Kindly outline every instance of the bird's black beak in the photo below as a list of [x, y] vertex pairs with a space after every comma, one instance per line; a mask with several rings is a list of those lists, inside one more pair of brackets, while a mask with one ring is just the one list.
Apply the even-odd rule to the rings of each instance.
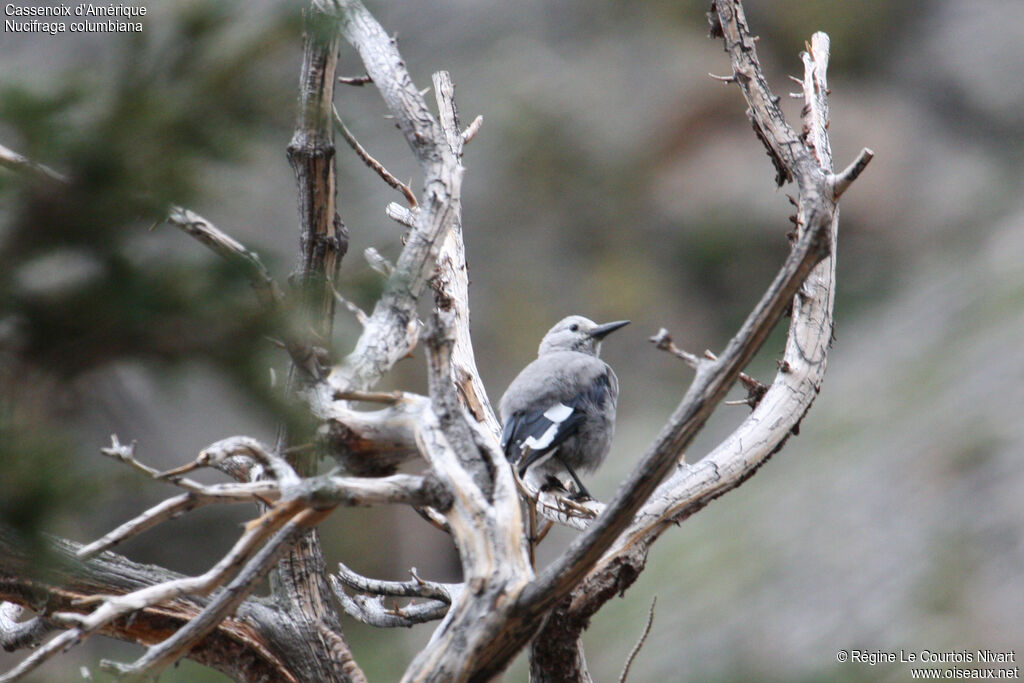
[[589, 335], [596, 340], [601, 340], [609, 334], [629, 324], [630, 320], [622, 320], [599, 325], [590, 331]]

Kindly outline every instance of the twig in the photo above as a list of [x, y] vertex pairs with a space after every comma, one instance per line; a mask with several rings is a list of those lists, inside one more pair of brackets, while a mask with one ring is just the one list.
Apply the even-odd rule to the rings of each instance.
[[393, 404], [402, 400], [406, 397], [402, 391], [384, 392], [350, 391], [337, 391], [332, 396], [333, 400], [342, 401], [357, 401], [389, 404]]
[[461, 134], [463, 144], [468, 144], [476, 136], [483, 124], [483, 115], [478, 115]]
[[[737, 401], [726, 401], [724, 405], [745, 405], [751, 408], [755, 408], [760, 402], [764, 395], [768, 391], [768, 386], [744, 372], [741, 372], [738, 379], [747, 391], [747, 398]], [[709, 350], [705, 350], [704, 354], [706, 358], [712, 361], [717, 361], [717, 356]]]
[[661, 327], [656, 334], [649, 338], [649, 341], [654, 344], [658, 350], [665, 351], [674, 355], [684, 361], [692, 369], [696, 370], [702, 365], [702, 360], [697, 356], [684, 350], [678, 348], [674, 343], [667, 329]]
[[123, 524], [94, 542], [79, 549], [78, 554], [80, 558], [85, 559], [107, 550], [126, 540], [195, 508], [218, 501], [214, 498], [201, 496], [191, 492], [187, 492], [163, 501]]
[[402, 182], [385, 168], [382, 164], [369, 154], [366, 150], [358, 141], [347, 127], [335, 108], [333, 108], [333, 115], [336, 128], [361, 160], [384, 180], [388, 185], [402, 193], [411, 207], [416, 207], [418, 202], [409, 185]]
[[276, 307], [285, 299], [282, 291], [256, 253], [249, 250], [241, 243], [218, 228], [205, 218], [190, 210], [179, 206], [173, 206], [167, 215], [167, 222], [179, 228], [202, 243], [227, 261], [242, 265], [248, 273], [251, 283], [264, 303]]
[[853, 162], [842, 171], [833, 177], [833, 197], [838, 200], [852, 184], [861, 174], [865, 169], [874, 156], [874, 152], [870, 149], [864, 148]]
[[345, 612], [362, 623], [381, 628], [409, 628], [415, 625], [444, 618], [449, 610], [449, 603], [437, 600], [427, 600], [423, 602], [411, 604], [401, 608], [388, 609], [384, 604], [383, 597], [349, 596], [336, 576], [328, 576], [332, 589]]
[[395, 266], [374, 247], [369, 247], [364, 250], [364, 257], [370, 267], [374, 270], [387, 278], [391, 277], [395, 270]]
[[628, 656], [622, 672], [619, 678], [619, 683], [625, 683], [631, 666], [650, 633], [652, 627], [657, 596], [655, 595], [652, 600], [649, 610], [646, 624], [640, 638], [633, 648]]
[[338, 81], [343, 84], [353, 86], [362, 86], [373, 83], [373, 79], [367, 75], [363, 75], [361, 76], [348, 77], [342, 76], [338, 76]]
[[202, 450], [194, 461], [180, 467], [160, 473], [156, 478], [171, 478], [199, 468], [217, 466], [229, 458], [238, 457], [248, 457], [261, 465], [282, 485], [289, 485], [299, 482], [299, 477], [285, 459], [275, 454], [265, 445], [253, 438], [244, 436], [235, 436], [218, 441]]
[[449, 584], [427, 581], [419, 577], [414, 567], [410, 571], [413, 580], [407, 581], [389, 581], [374, 579], [360, 575], [343, 564], [339, 563], [336, 577], [341, 584], [358, 592], [371, 595], [381, 595], [399, 597], [416, 597], [433, 599], [449, 604], [462, 592], [463, 584]]
[[342, 296], [335, 287], [333, 282], [329, 284], [336, 301], [343, 306], [355, 317], [357, 322], [363, 327], [367, 324], [368, 316], [358, 305]]
[[390, 202], [385, 209], [385, 213], [388, 217], [406, 227], [411, 228], [415, 227], [416, 221], [416, 213], [413, 211], [396, 203]]
[[66, 176], [42, 164], [37, 163], [20, 154], [0, 145], [0, 166], [16, 172], [29, 172], [34, 174], [38, 177], [51, 181], [56, 181], [62, 183], [66, 183], [70, 180]]

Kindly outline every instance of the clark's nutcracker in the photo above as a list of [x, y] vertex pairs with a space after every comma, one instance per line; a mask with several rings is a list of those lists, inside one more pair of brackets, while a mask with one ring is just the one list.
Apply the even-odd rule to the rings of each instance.
[[602, 463], [609, 451], [614, 432], [618, 381], [610, 366], [598, 358], [602, 338], [630, 322], [620, 321], [599, 325], [583, 316], [570, 316], [557, 323], [544, 337], [540, 344], [538, 358], [525, 367], [509, 386], [500, 402], [500, 413], [504, 424], [501, 443], [507, 458], [517, 467], [520, 475], [525, 477], [528, 469], [530, 482], [540, 487], [557, 485], [568, 490], [563, 478], [566, 472], [576, 484], [577, 495], [592, 498], [575, 471], [591, 472]]

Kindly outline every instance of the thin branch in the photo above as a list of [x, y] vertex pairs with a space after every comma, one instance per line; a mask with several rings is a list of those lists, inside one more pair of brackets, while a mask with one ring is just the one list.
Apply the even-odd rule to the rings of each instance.
[[449, 584], [427, 581], [419, 577], [415, 568], [409, 570], [413, 580], [407, 581], [389, 581], [374, 579], [360, 575], [340, 562], [336, 576], [341, 585], [364, 594], [416, 598], [414, 597], [433, 599], [449, 604], [461, 593], [464, 584]]
[[391, 187], [401, 192], [406, 199], [410, 207], [415, 207], [419, 204], [409, 185], [402, 182], [385, 168], [380, 162], [370, 155], [349, 130], [337, 111], [332, 105], [335, 127], [340, 133], [359, 158]]
[[40, 647], [31, 655], [23, 660], [16, 666], [0, 676], [0, 683], [8, 683], [18, 680], [36, 669], [50, 659], [78, 644], [85, 634], [79, 629], [75, 628], [64, 631]]
[[658, 597], [654, 595], [649, 609], [647, 621], [641, 636], [633, 648], [628, 656], [622, 672], [619, 678], [619, 683], [625, 683], [632, 664], [645, 642], [651, 630], [653, 623], [655, 606]]
[[449, 603], [437, 600], [430, 600], [401, 607], [396, 606], [389, 608], [384, 605], [383, 597], [349, 596], [336, 576], [329, 576], [332, 587], [339, 602], [346, 613], [363, 623], [380, 628], [409, 628], [415, 625], [444, 618], [449, 610]]
[[832, 177], [833, 187], [833, 196], [837, 201], [861, 174], [865, 169], [874, 156], [874, 152], [870, 149], [864, 148], [853, 162], [842, 171]]
[[241, 265], [247, 273], [251, 283], [262, 303], [273, 309], [279, 306], [285, 298], [282, 291], [256, 253], [249, 250], [241, 243], [218, 228], [205, 218], [190, 210], [179, 206], [173, 206], [166, 217], [167, 222], [179, 228], [202, 243], [227, 261]]
[[344, 401], [358, 401], [389, 404], [394, 404], [403, 400], [408, 396], [404, 393], [399, 391], [389, 392], [379, 392], [357, 391], [337, 391], [332, 396], [333, 400]]
[[364, 328], [368, 321], [368, 316], [358, 305], [342, 296], [331, 282], [331, 289], [337, 303], [345, 307], [356, 319], [356, 320]]
[[649, 341], [655, 345], [657, 349], [668, 352], [684, 361], [689, 367], [695, 370], [699, 369], [704, 361], [694, 354], [678, 348], [675, 344], [667, 329], [661, 327], [656, 334], [649, 338]]
[[33, 174], [40, 178], [50, 181], [56, 181], [62, 183], [68, 183], [68, 177], [42, 164], [37, 163], [20, 154], [0, 144], [0, 166], [16, 172], [25, 172]]
[[203, 638], [215, 629], [225, 617], [232, 614], [289, 548], [297, 537], [320, 522], [330, 514], [330, 510], [323, 511], [307, 510], [297, 515], [281, 528], [242, 569], [234, 579], [205, 607], [201, 613], [167, 639], [150, 647], [144, 655], [130, 665], [105, 662], [105, 668], [112, 670], [132, 681], [157, 674], [185, 655]]
[[205, 467], [216, 467], [229, 458], [238, 457], [250, 458], [264, 467], [266, 471], [283, 486], [298, 483], [299, 477], [285, 459], [275, 454], [265, 445], [253, 438], [245, 436], [233, 436], [216, 442], [202, 450], [194, 461], [183, 466], [161, 473], [157, 478], [168, 478], [177, 476], [193, 470]]
[[217, 498], [200, 496], [190, 491], [165, 500], [150, 508], [134, 518], [122, 524], [112, 531], [90, 544], [82, 547], [79, 551], [79, 557], [85, 559], [112, 548], [124, 541], [157, 526], [165, 521], [175, 518], [198, 507], [217, 502]]
[[367, 247], [364, 251], [364, 257], [370, 267], [374, 270], [387, 278], [391, 277], [395, 271], [395, 266], [374, 247]]
[[339, 76], [337, 81], [345, 85], [356, 86], [362, 86], [373, 83], [372, 77], [366, 75], [351, 77]]
[[478, 115], [461, 134], [463, 144], [468, 144], [476, 136], [483, 124], [483, 115]]
[[405, 207], [391, 201], [385, 209], [385, 213], [388, 217], [406, 227], [411, 228], [415, 227], [416, 223], [416, 213]]

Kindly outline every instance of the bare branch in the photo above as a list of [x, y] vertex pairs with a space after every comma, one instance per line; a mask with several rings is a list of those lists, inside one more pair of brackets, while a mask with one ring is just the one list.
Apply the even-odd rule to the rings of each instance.
[[483, 124], [483, 115], [478, 115], [461, 134], [463, 144], [467, 144], [476, 136]]
[[377, 272], [386, 277], [391, 277], [395, 270], [394, 265], [390, 262], [374, 247], [369, 247], [364, 250], [364, 257], [370, 267]]
[[20, 154], [0, 145], [0, 166], [16, 172], [25, 172], [33, 174], [40, 178], [50, 181], [56, 181], [62, 183], [68, 183], [68, 178], [64, 175], [42, 164], [37, 163]]
[[874, 152], [868, 148], [864, 148], [853, 162], [842, 171], [832, 177], [834, 199], [838, 200], [842, 195], [862, 173], [874, 156]]
[[368, 318], [367, 314], [357, 305], [353, 302], [343, 297], [337, 290], [332, 283], [331, 288], [336, 301], [346, 308], [356, 319], [361, 326], [365, 326], [367, 324]]
[[401, 192], [411, 207], [416, 207], [418, 203], [416, 198], [410, 187], [392, 174], [378, 161], [368, 153], [349, 130], [337, 111], [337, 109], [332, 107], [335, 126], [359, 158], [391, 187]]
[[668, 352], [684, 361], [688, 366], [695, 370], [699, 369], [703, 361], [697, 356], [684, 350], [678, 348], [674, 343], [667, 329], [661, 327], [657, 334], [649, 338], [649, 341], [656, 345], [656, 349]]
[[165, 521], [175, 518], [198, 507], [219, 501], [215, 498], [200, 496], [192, 492], [188, 492], [165, 500], [118, 527], [93, 543], [82, 547], [79, 551], [79, 557], [84, 559], [110, 549], [124, 541], [157, 526]]
[[338, 81], [343, 84], [353, 86], [363, 86], [367, 84], [373, 83], [372, 78], [367, 75], [360, 76], [351, 77], [339, 76]]
[[22, 622], [17, 621], [23, 616], [25, 610], [22, 606], [9, 602], [0, 602], [0, 646], [4, 650], [10, 652], [20, 649], [37, 647], [48, 633], [52, 631], [52, 627], [39, 617], [33, 617]]
[[389, 581], [374, 579], [360, 575], [339, 562], [336, 576], [339, 582], [346, 587], [364, 594], [413, 598], [417, 597], [437, 600], [449, 604], [459, 596], [465, 584], [450, 584], [427, 581], [419, 577], [415, 568], [409, 570], [413, 580], [407, 581]]
[[0, 678], [0, 683], [16, 680], [37, 667], [53, 656], [77, 644], [115, 619], [148, 607], [188, 594], [207, 594], [222, 582], [229, 572], [250, 557], [259, 545], [297, 512], [295, 505], [291, 503], [273, 509], [245, 532], [229, 553], [207, 572], [200, 576], [179, 579], [148, 587], [120, 596], [88, 596], [77, 601], [78, 605], [83, 606], [100, 602], [100, 606], [87, 615], [70, 612], [57, 612], [50, 617], [53, 622], [68, 628]]
[[640, 638], [628, 656], [622, 672], [619, 678], [619, 683], [625, 683], [632, 664], [646, 640], [649, 634], [653, 624], [655, 605], [656, 607], [657, 596], [653, 597], [648, 613], [648, 618], [645, 626]]
[[709, 77], [720, 82], [727, 84], [736, 83], [736, 75], [724, 76], [716, 75], [711, 73], [707, 73]]
[[332, 587], [339, 602], [347, 614], [360, 621], [369, 625], [381, 628], [409, 628], [415, 625], [441, 619], [446, 615], [449, 609], [449, 603], [437, 600], [430, 600], [401, 607], [396, 605], [390, 608], [386, 607], [382, 596], [369, 597], [359, 596], [350, 596], [345, 592], [341, 582], [334, 576], [329, 576]]
[[[568, 609], [577, 624], [589, 618], [602, 602], [626, 589], [645, 564], [647, 548], [672, 523], [678, 523], [718, 496], [739, 485], [781, 447], [811, 405], [821, 383], [831, 336], [837, 215], [831, 181], [831, 159], [826, 128], [828, 117], [823, 63], [805, 57], [805, 119], [809, 146], [794, 146], [775, 99], [764, 82], [738, 0], [717, 0], [712, 32], [717, 28], [724, 38], [737, 74], [746, 73], [738, 81], [747, 96], [758, 137], [772, 148], [773, 141], [787, 141], [775, 158], [784, 175], [795, 177], [800, 189], [797, 220], [798, 242], [789, 259], [790, 263], [801, 248], [816, 239], [826, 250], [826, 257], [812, 269], [792, 300], [792, 318], [784, 359], [775, 380], [746, 421], [697, 465], [682, 465], [656, 490], [629, 527], [583, 582], [574, 589]], [[812, 41], [812, 53], [827, 60], [827, 39], [822, 34]], [[734, 347], [732, 342], [721, 360], [713, 362], [719, 367]], [[701, 381], [701, 369], [694, 384]]]
[[298, 114], [295, 131], [286, 151], [295, 175], [298, 192], [300, 224], [300, 262], [293, 279], [303, 292], [302, 310], [320, 338], [329, 340], [333, 322], [334, 298], [327, 283], [334, 281], [338, 267], [348, 247], [348, 234], [337, 213], [335, 156], [336, 152], [333, 137], [333, 96], [339, 39], [337, 32], [326, 28], [334, 19], [314, 1], [306, 19]]
[[215, 629], [225, 617], [232, 614], [289, 548], [292, 542], [308, 529], [313, 527], [330, 514], [330, 510], [324, 511], [308, 510], [297, 515], [280, 529], [243, 568], [233, 580], [205, 607], [201, 613], [167, 639], [149, 648], [143, 656], [129, 665], [106, 662], [106, 668], [111, 669], [130, 680], [138, 680], [158, 673], [185, 655], [203, 638]]
[[227, 261], [241, 265], [245, 270], [262, 303], [272, 309], [276, 309], [284, 299], [283, 293], [256, 253], [249, 250], [242, 244], [219, 229], [209, 221], [191, 210], [178, 206], [173, 206], [166, 218], [167, 222], [179, 228], [205, 245]]
[[730, 341], [720, 359], [707, 368], [699, 368], [692, 384], [664, 430], [617, 492], [600, 517], [555, 561], [521, 595], [521, 605], [532, 610], [546, 610], [580, 580], [632, 521], [632, 517], [671, 469], [746, 365], [759, 348], [791, 302], [806, 276], [828, 251], [828, 223], [804, 234], [769, 288], [736, 335]]
[[267, 472], [282, 485], [294, 484], [300, 479], [286, 460], [271, 452], [269, 448], [254, 438], [243, 436], [234, 436], [216, 442], [201, 451], [193, 462], [159, 474], [157, 478], [171, 478], [199, 468], [208, 467], [216, 467], [231, 457], [248, 457], [264, 467]]
[[393, 202], [388, 204], [385, 210], [385, 214], [390, 218], [406, 227], [411, 228], [415, 227], [416, 221], [416, 214], [412, 210]]
[[[114, 594], [135, 591], [139, 588], [182, 578], [179, 574], [151, 565], [138, 564], [112, 553], [102, 553], [84, 561], [77, 557], [82, 548], [74, 543], [57, 539], [44, 539], [47, 556], [56, 559], [45, 573], [39, 573], [38, 552], [28, 552], [17, 537], [0, 527], [0, 598], [42, 608], [41, 621], [46, 621], [50, 612], [81, 609], [73, 603], [83, 597], [99, 593]], [[268, 624], [279, 623], [274, 612], [264, 604], [247, 600], [213, 632], [188, 654], [191, 659], [216, 669], [241, 682], [277, 680], [298, 682], [289, 674], [288, 666], [267, 648], [268, 642], [261, 632]], [[206, 600], [198, 596], [184, 596], [153, 607], [134, 612], [129, 618], [115, 620], [98, 631], [103, 635], [131, 642], [151, 643], [184, 625], [202, 610]], [[60, 654], [61, 642], [53, 646], [55, 654]]]

